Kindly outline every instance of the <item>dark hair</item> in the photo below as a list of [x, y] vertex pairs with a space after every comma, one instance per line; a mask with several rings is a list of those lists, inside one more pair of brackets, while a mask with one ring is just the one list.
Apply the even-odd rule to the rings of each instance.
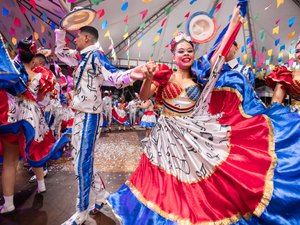
[[28, 63], [33, 59], [34, 55], [35, 57], [34, 52], [32, 52], [32, 44], [33, 46], [32, 40], [25, 38], [27, 39], [20, 40], [17, 44], [18, 55], [21, 62], [26, 63]]
[[234, 40], [233, 45], [236, 47], [238, 47], [238, 43], [235, 41]]
[[178, 42], [174, 43], [173, 47], [172, 45], [171, 48], [171, 52], [174, 54], [176, 48], [179, 43], [185, 42], [189, 43], [192, 47], [194, 50], [194, 46], [193, 42], [185, 40], [186, 39], [183, 39]]
[[85, 32], [92, 35], [97, 41], [99, 36], [97, 29], [91, 26], [84, 26], [79, 29], [81, 32]]
[[299, 39], [296, 43], [295, 48], [300, 44], [300, 37]]
[[47, 60], [44, 54], [38, 53], [33, 57], [38, 58], [43, 58], [46, 63]]

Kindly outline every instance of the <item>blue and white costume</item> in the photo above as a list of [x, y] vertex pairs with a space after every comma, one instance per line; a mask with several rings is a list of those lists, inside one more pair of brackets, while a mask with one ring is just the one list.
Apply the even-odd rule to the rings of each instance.
[[130, 101], [126, 107], [126, 108], [129, 112], [129, 120], [130, 126], [131, 128], [135, 126], [134, 125], [136, 121], [136, 116], [137, 108], [136, 99], [135, 101], [134, 99]]
[[[112, 116], [112, 98], [108, 95], [103, 98], [104, 107], [103, 105], [103, 113], [107, 122], [108, 127], [111, 128]], [[104, 93], [106, 93], [105, 91]]]
[[76, 111], [72, 131], [72, 140], [74, 161], [73, 161], [75, 173], [78, 179], [77, 211], [81, 212], [87, 209], [89, 204], [89, 196], [91, 185], [95, 192], [96, 200], [96, 204], [101, 204], [109, 194], [105, 189], [103, 182], [99, 174], [94, 171], [93, 164], [93, 154], [96, 141], [100, 134], [100, 128], [102, 124], [103, 100], [102, 101], [101, 85], [114, 86], [118, 88], [122, 88], [133, 82], [130, 77], [130, 71], [122, 71], [113, 67], [105, 55], [101, 52], [97, 46], [93, 45], [87, 47], [80, 52], [80, 58], [76, 50], [65, 48], [65, 36], [66, 32], [63, 30], [56, 30], [56, 47], [55, 52], [59, 59], [68, 65], [76, 67], [73, 75], [75, 86], [75, 92], [71, 107]]
[[224, 68], [225, 67], [228, 65], [230, 70], [234, 70], [242, 74], [247, 77], [250, 82], [254, 88], [255, 86], [255, 75], [251, 69], [251, 68], [248, 67], [244, 65], [241, 65], [236, 58], [233, 59], [224, 64]]

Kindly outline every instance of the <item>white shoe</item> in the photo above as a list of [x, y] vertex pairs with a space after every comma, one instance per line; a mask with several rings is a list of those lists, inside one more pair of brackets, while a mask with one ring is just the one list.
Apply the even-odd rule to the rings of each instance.
[[0, 215], [3, 215], [12, 213], [15, 211], [15, 207], [16, 206], [12, 205], [8, 207], [4, 205], [1, 205], [0, 208]]
[[88, 216], [87, 212], [86, 211], [84, 212], [77, 212], [71, 216], [68, 220], [63, 223], [62, 225], [81, 225], [87, 220]]
[[140, 141], [142, 142], [146, 142], [150, 139], [147, 137], [145, 137], [145, 138]]

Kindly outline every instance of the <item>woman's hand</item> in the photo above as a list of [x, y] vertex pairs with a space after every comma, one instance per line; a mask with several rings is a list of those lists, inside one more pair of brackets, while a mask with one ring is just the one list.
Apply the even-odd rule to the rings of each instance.
[[233, 23], [236, 24], [243, 19], [242, 18], [242, 17], [240, 13], [240, 6], [236, 6], [233, 11], [231, 20], [232, 20]]
[[147, 79], [152, 80], [153, 76], [153, 73], [156, 69], [156, 65], [155, 63], [150, 61], [146, 64], [136, 67], [133, 69], [130, 75], [131, 78], [138, 80], [142, 80]]
[[146, 69], [146, 73], [145, 71], [146, 79], [148, 80], [152, 80], [153, 78], [153, 76], [155, 72], [157, 69], [157, 65], [154, 63], [156, 62], [150, 61], [145, 65]]

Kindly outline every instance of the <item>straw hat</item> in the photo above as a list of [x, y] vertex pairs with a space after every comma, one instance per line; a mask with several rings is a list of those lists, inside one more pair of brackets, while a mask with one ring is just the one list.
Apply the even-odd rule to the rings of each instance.
[[52, 51], [51, 49], [46, 49], [41, 47], [37, 49], [37, 54], [42, 54], [46, 57], [49, 57], [51, 55]]
[[199, 11], [190, 16], [190, 17], [187, 24], [187, 30], [188, 34], [192, 37], [193, 42], [201, 44], [209, 41], [215, 36], [216, 32], [216, 25], [215, 21], [208, 13], [201, 11]]
[[72, 11], [63, 17], [60, 22], [60, 26], [65, 30], [79, 30], [81, 27], [86, 26], [92, 23], [96, 15], [96, 11], [90, 8], [76, 7], [72, 10]]

